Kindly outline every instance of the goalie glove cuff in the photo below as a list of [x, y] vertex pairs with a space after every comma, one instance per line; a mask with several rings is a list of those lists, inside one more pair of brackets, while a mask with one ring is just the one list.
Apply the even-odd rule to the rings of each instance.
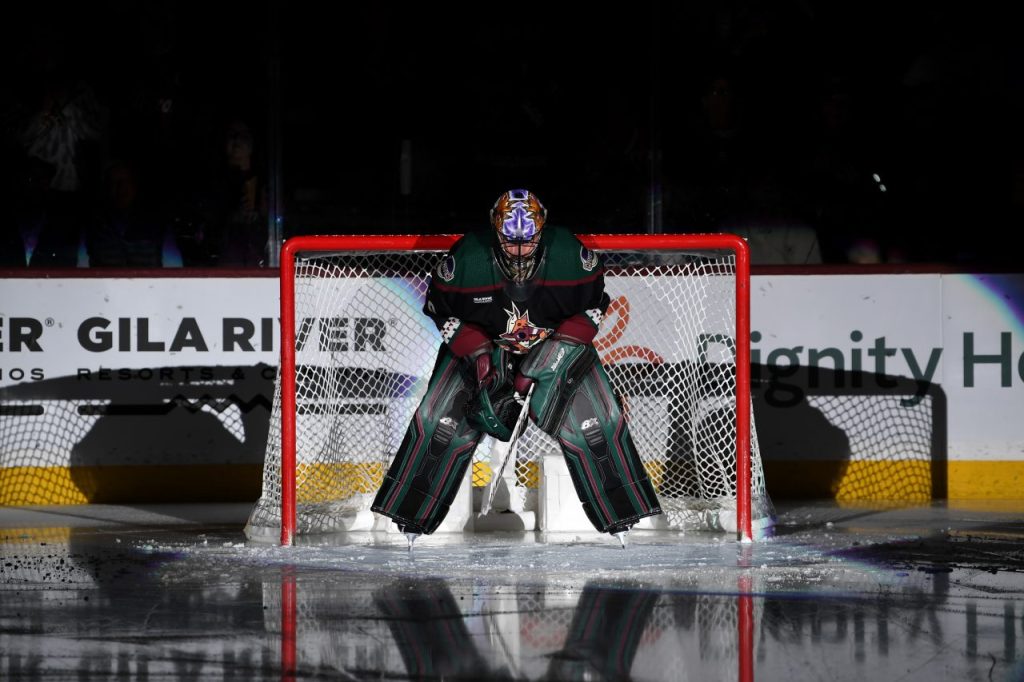
[[590, 344], [596, 336], [598, 329], [593, 320], [587, 315], [582, 313], [573, 316], [562, 322], [556, 329], [553, 337], [581, 344]]
[[449, 342], [449, 347], [453, 354], [461, 358], [471, 357], [481, 353], [489, 353], [493, 345], [491, 340], [484, 330], [474, 324], [462, 323]]
[[525, 376], [521, 374], [517, 374], [514, 380], [513, 385], [515, 392], [522, 396], [526, 395], [530, 387], [534, 383], [534, 379]]
[[472, 355], [469, 359], [473, 367], [473, 375], [476, 381], [476, 385], [479, 390], [484, 390], [493, 385], [497, 377], [495, 369], [492, 362], [492, 348], [483, 348]]

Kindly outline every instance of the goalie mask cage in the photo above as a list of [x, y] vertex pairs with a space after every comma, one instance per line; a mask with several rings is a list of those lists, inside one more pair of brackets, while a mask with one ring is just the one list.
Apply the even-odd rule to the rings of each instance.
[[[281, 362], [274, 395], [260, 497], [245, 528], [248, 538], [280, 535], [281, 544], [293, 544], [295, 533], [321, 533], [371, 528], [379, 519], [368, 509], [426, 388], [441, 339], [433, 322], [422, 311], [432, 270], [460, 235], [425, 236], [311, 236], [288, 239], [281, 253]], [[603, 257], [610, 305], [594, 343], [623, 407], [637, 450], [657, 491], [664, 514], [653, 518], [657, 528], [735, 530], [744, 541], [774, 516], [765, 485], [750, 399], [749, 251], [745, 241], [731, 234], [701, 235], [582, 235], [580, 241]], [[543, 457], [559, 453], [557, 443], [530, 423], [516, 445], [509, 463], [518, 486], [534, 496], [543, 481]], [[493, 474], [489, 452], [495, 441], [485, 436], [473, 457], [473, 486], [488, 485]]]

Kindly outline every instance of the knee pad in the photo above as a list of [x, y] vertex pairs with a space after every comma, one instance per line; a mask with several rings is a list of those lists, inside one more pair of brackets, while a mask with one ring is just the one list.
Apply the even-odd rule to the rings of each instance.
[[439, 462], [453, 440], [458, 427], [458, 421], [447, 414], [438, 421], [429, 440], [427, 451], [413, 480], [413, 486], [426, 488], [433, 479]]

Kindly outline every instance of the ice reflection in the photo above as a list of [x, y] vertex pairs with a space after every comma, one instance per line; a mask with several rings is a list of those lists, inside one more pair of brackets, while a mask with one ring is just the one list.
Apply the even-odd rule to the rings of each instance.
[[392, 578], [363, 593], [344, 589], [333, 580], [300, 583], [295, 657], [300, 676], [344, 674], [383, 678], [511, 680], [819, 680], [908, 679], [1016, 679], [1020, 666], [1016, 641], [1024, 625], [1017, 600], [962, 599], [948, 594], [948, 580], [908, 585], [907, 592], [833, 596], [758, 591], [758, 578], [741, 574], [733, 594], [644, 587], [634, 581], [614, 585], [604, 580], [591, 580], [581, 586], [531, 583], [514, 585], [438, 579]]
[[573, 563], [590, 554], [607, 562], [628, 553], [599, 546], [495, 548], [495, 563], [543, 566], [500, 573], [480, 557], [453, 578], [428, 569], [458, 565], [466, 548], [438, 547], [409, 560], [404, 550], [363, 546], [255, 550], [240, 543], [189, 536], [180, 542], [123, 539], [118, 535], [20, 531], [0, 543], [0, 668], [8, 679], [132, 679], [201, 680], [304, 679], [638, 680], [856, 680], [1021, 679], [1024, 611], [1020, 573], [965, 569], [889, 570], [850, 559], [824, 559], [779, 541], [753, 548], [731, 544], [695, 548], [673, 574], [661, 546], [632, 547], [632, 572], [563, 568], [551, 558], [560, 553]]
[[399, 578], [388, 581], [365, 593], [337, 592], [333, 581], [298, 585], [295, 658], [299, 676], [350, 674], [377, 678], [512, 680], [622, 680], [737, 679], [739, 672], [740, 612], [738, 595], [710, 595], [647, 589], [588, 581], [582, 589], [564, 586], [515, 586], [454, 582], [438, 579]]

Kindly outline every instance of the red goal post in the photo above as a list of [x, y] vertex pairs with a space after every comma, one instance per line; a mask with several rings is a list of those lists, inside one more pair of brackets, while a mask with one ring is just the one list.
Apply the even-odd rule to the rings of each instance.
[[[299, 236], [286, 240], [280, 258], [281, 356], [279, 379], [281, 401], [280, 424], [280, 541], [282, 545], [293, 545], [297, 526], [296, 481], [297, 368], [296, 363], [296, 264], [300, 254], [415, 253], [442, 253], [448, 250], [461, 235], [444, 234], [419, 236]], [[734, 283], [734, 337], [735, 368], [734, 372], [735, 478], [735, 512], [736, 530], [740, 540], [748, 541], [753, 538], [751, 506], [752, 469], [751, 449], [756, 447], [753, 430], [750, 390], [750, 263], [748, 246], [742, 238], [728, 234], [624, 235], [579, 235], [584, 245], [597, 252], [692, 253], [715, 251], [731, 254]], [[760, 483], [763, 488], [763, 470], [759, 469]]]

